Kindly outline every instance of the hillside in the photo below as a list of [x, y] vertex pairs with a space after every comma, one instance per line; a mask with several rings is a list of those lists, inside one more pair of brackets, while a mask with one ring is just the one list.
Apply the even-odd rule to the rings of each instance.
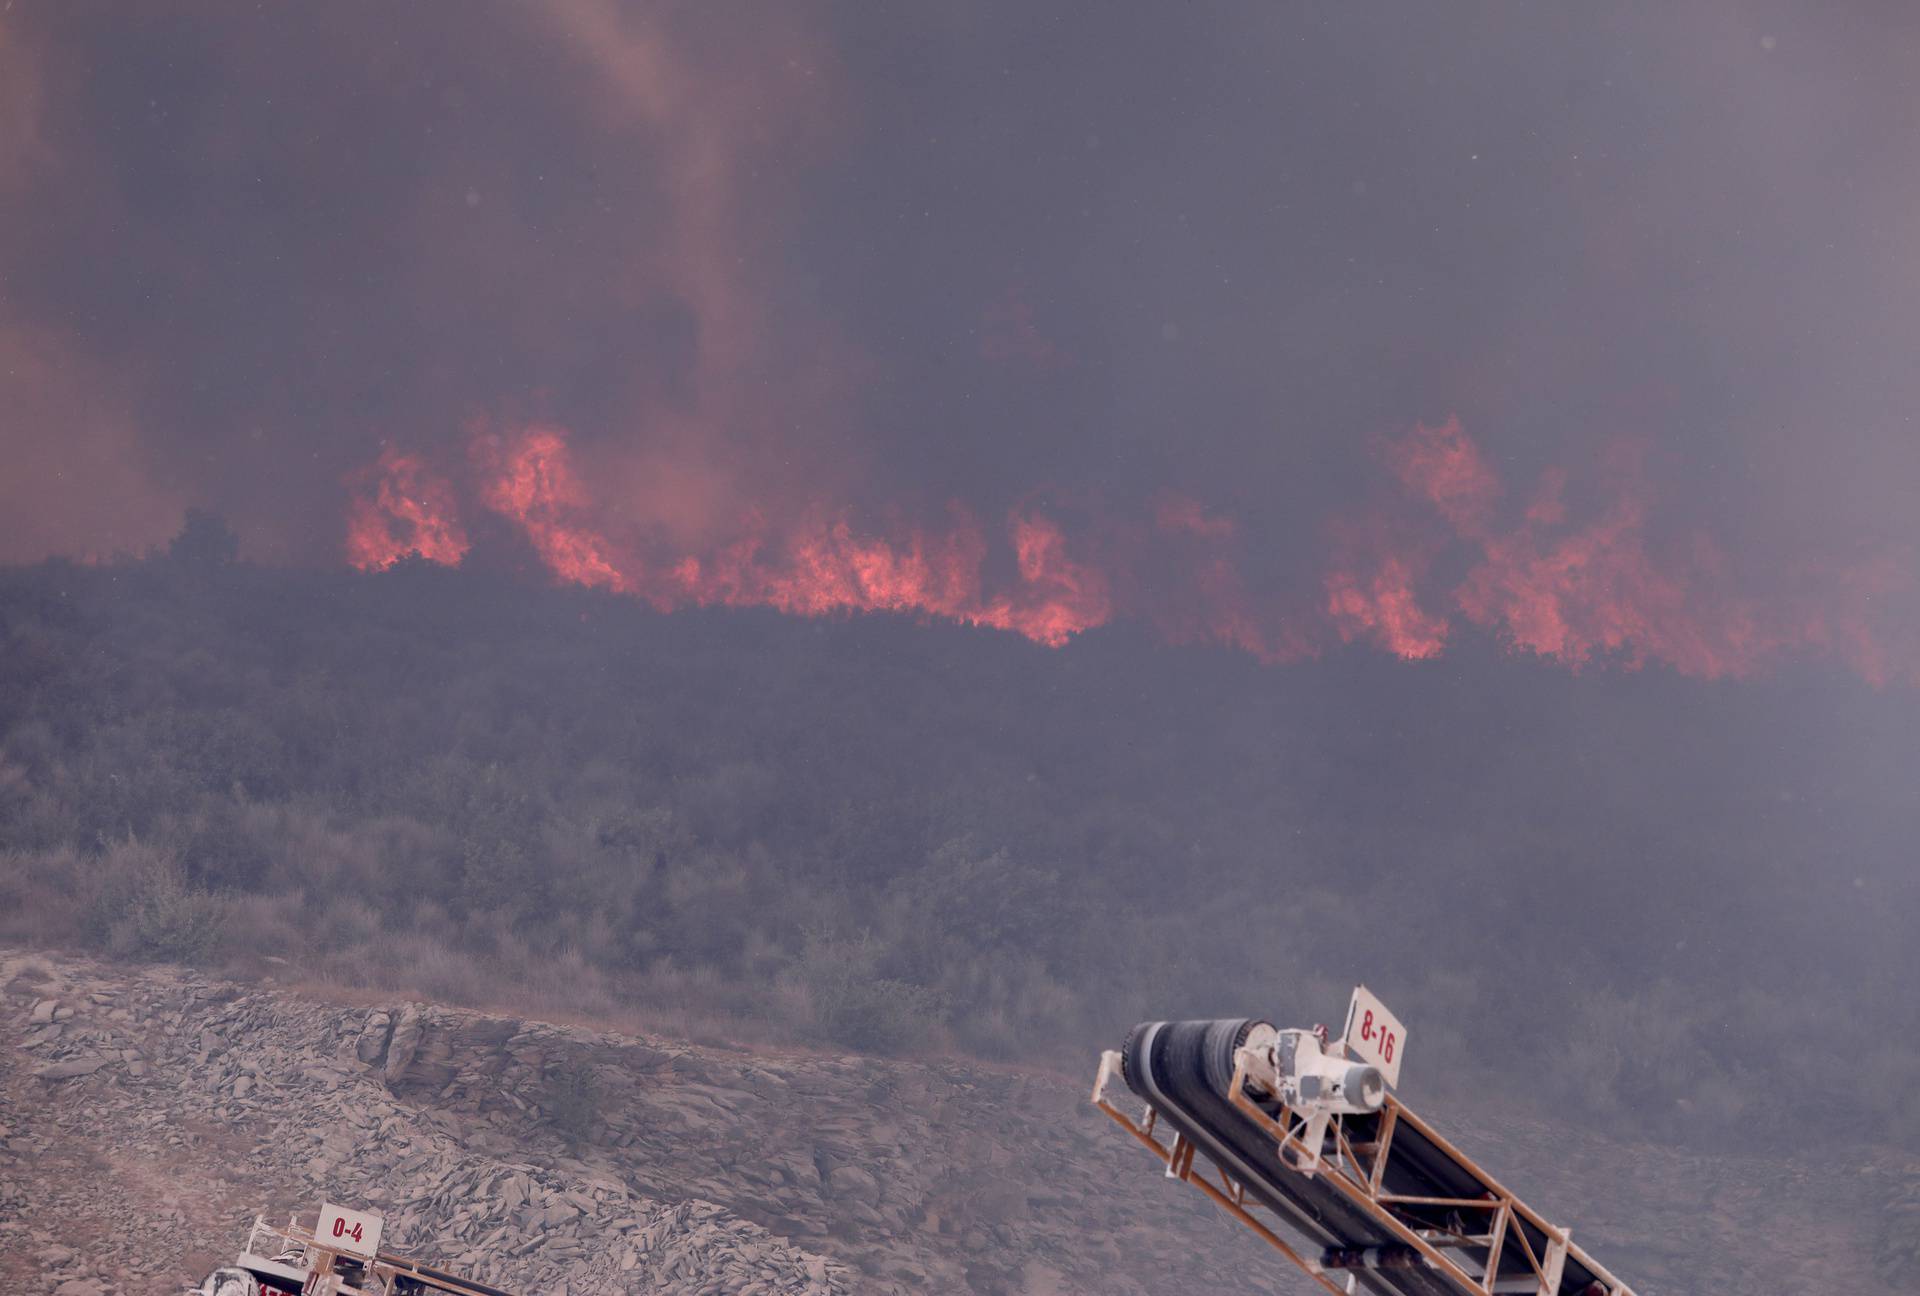
[[[705, 1047], [418, 1004], [334, 1002], [167, 969], [136, 969], [0, 952], [0, 1285], [9, 1290], [133, 1294], [172, 1289], [224, 1258], [255, 1211], [307, 1210], [323, 1192], [385, 1210], [393, 1244], [436, 1255], [520, 1291], [575, 1296], [620, 1292], [787, 1292], [1163, 1293], [1176, 1290], [1305, 1290], [1275, 1258], [1191, 1193], [1174, 1185], [1087, 1104], [1077, 1079], [943, 1060], [908, 1062], [809, 1052]], [[1544, 1124], [1441, 1110], [1431, 1115], [1650, 1296], [1886, 1289], [1871, 1269], [1914, 1216], [1889, 1216], [1884, 1205], [1920, 1183], [1920, 1162], [1840, 1147], [1823, 1160], [1689, 1155]]]
[[1376, 1039], [1397, 1095], [1545, 1212], [1528, 1222], [1384, 1116], [1341, 1149], [1420, 1230], [1373, 1230], [1325, 1180], [1294, 1204], [1397, 1291], [1452, 1281], [1419, 1232], [1551, 1285], [1557, 1218], [1646, 1296], [1920, 1291], [1920, 220], [1919, 0], [1845, 4], [862, 2], [0, 2], [0, 1296], [151, 1296], [227, 1257], [253, 1211], [309, 1211], [324, 1193], [384, 1210], [393, 1238], [528, 1295], [1228, 1296], [1301, 1284], [1088, 1106], [1096, 1060], [1117, 1043], [1152, 1110], [1287, 1211], [1216, 1100], [1243, 1053], [1212, 1027], [1128, 1035], [1138, 1023], [1273, 1019], [1283, 1108], [1371, 1098], [1376, 1078], [1304, 1042]]
[[1829, 1086], [1834, 1055], [1858, 1071], [1857, 1115], [1893, 1144], [1920, 1149], [1920, 1012], [1908, 968], [1920, 889], [1907, 846], [1920, 832], [1908, 771], [1920, 760], [1915, 699], [1813, 674], [1713, 685], [1611, 663], [1574, 677], [1485, 645], [1414, 666], [1362, 654], [1276, 669], [1217, 652], [1159, 649], [1115, 629], [1054, 651], [1010, 636], [881, 616], [813, 621], [740, 611], [660, 613], [623, 599], [417, 565], [377, 575], [273, 571], [190, 554], [111, 565], [0, 569], [0, 940], [257, 974], [285, 958], [291, 978], [358, 993], [625, 1021], [670, 1033], [906, 1056], [927, 1051], [1068, 1069], [1141, 1016], [1229, 1013], [1283, 986], [1305, 1013], [1332, 1014], [1363, 979], [1423, 1029], [1409, 1097], [1466, 1102], [1482, 1089], [1606, 1133], [1629, 1124], [1721, 1152], [1814, 1147], [1812, 1125], [1745, 1118]]

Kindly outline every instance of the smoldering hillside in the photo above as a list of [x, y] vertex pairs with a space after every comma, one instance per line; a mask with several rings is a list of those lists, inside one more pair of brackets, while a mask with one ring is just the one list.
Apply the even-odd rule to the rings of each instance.
[[657, 613], [629, 599], [412, 562], [378, 574], [265, 570], [232, 561], [217, 534], [165, 557], [92, 568], [56, 561], [0, 574], [0, 938], [459, 1002], [641, 1021], [696, 1038], [806, 1042], [884, 1053], [955, 1052], [1079, 1070], [1138, 1017], [1248, 1012], [1309, 1021], [1337, 1015], [1354, 980], [1376, 987], [1414, 1027], [1407, 1091], [1414, 1100], [1497, 1105], [1723, 1149], [1834, 1136], [1790, 1116], [1844, 1073], [1848, 1116], [1879, 1137], [1920, 1146], [1912, 931], [1920, 915], [1910, 775], [1920, 748], [1913, 695], [1809, 670], [1717, 684], [1603, 663], [1573, 674], [1467, 639], [1443, 660], [1409, 664], [1358, 650], [1277, 669], [1228, 651], [1168, 648], [1124, 627], [1093, 631], [1057, 651], [1002, 633], [879, 616], [802, 620], [754, 610]]

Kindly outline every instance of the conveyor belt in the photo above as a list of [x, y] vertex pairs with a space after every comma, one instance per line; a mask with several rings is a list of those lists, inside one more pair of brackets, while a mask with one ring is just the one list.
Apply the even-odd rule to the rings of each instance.
[[406, 1257], [381, 1251], [368, 1258], [333, 1246], [291, 1218], [283, 1228], [271, 1225], [257, 1215], [236, 1267], [250, 1273], [273, 1292], [303, 1290], [320, 1275], [349, 1275], [350, 1289], [402, 1293], [442, 1293], [448, 1296], [513, 1296], [508, 1292], [478, 1280], [453, 1274]]
[[[1486, 1237], [1492, 1213], [1481, 1208], [1398, 1202], [1386, 1207], [1342, 1185], [1330, 1168], [1311, 1176], [1282, 1161], [1275, 1138], [1230, 1101], [1236, 1050], [1259, 1023], [1244, 1019], [1143, 1023], [1130, 1032], [1119, 1057], [1127, 1087], [1250, 1195], [1274, 1213], [1302, 1243], [1301, 1254], [1327, 1261], [1343, 1282], [1350, 1273], [1361, 1290], [1381, 1296], [1452, 1296], [1485, 1289], [1478, 1284], [1466, 1285], [1428, 1262], [1406, 1241], [1405, 1228], [1429, 1238], [1453, 1237], [1451, 1256], [1469, 1258], [1473, 1272], [1484, 1271], [1491, 1246], [1462, 1244], [1459, 1237]], [[1394, 1120], [1377, 1196], [1456, 1203], [1502, 1200], [1508, 1193], [1409, 1115]], [[1510, 1286], [1504, 1275], [1533, 1275], [1554, 1240], [1525, 1212], [1511, 1211], [1501, 1250], [1499, 1290], [1543, 1290], [1537, 1280], [1528, 1288]], [[1552, 1296], [1578, 1296], [1626, 1290], [1571, 1248]], [[1388, 1116], [1383, 1112], [1343, 1118], [1348, 1146], [1373, 1146]], [[1370, 1258], [1372, 1267], [1359, 1267], [1360, 1258], [1339, 1253], [1379, 1247]], [[1277, 1104], [1256, 1103], [1270, 1117], [1278, 1114]]]
[[379, 1259], [380, 1265], [392, 1269], [397, 1276], [422, 1279], [429, 1289], [453, 1293], [457, 1296], [513, 1296], [508, 1292], [472, 1279], [450, 1274], [410, 1260], [382, 1254]]

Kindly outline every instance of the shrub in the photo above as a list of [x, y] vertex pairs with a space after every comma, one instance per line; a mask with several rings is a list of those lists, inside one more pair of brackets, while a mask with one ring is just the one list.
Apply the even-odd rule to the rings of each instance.
[[887, 1054], [907, 1052], [924, 1045], [935, 1027], [943, 1023], [947, 1008], [943, 997], [927, 987], [876, 975], [873, 970], [877, 951], [872, 942], [864, 937], [858, 941], [814, 939], [809, 945], [796, 970], [808, 996], [813, 1032], [820, 1038], [859, 1051]]
[[116, 955], [179, 962], [194, 962], [209, 956], [224, 940], [230, 908], [224, 898], [194, 887], [176, 857], [149, 846], [130, 841], [110, 848], [95, 864], [95, 886], [83, 918], [84, 931], [95, 944]]

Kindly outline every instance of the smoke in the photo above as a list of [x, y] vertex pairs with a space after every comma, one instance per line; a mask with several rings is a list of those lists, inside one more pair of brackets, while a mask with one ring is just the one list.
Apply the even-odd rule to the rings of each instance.
[[18, 189], [27, 182], [32, 171], [48, 162], [40, 130], [42, 93], [33, 51], [13, 25], [0, 25], [0, 185]]
[[1053, 646], [1116, 622], [1281, 663], [1356, 646], [1431, 661], [1476, 636], [1571, 669], [1657, 666], [1700, 678], [1744, 678], [1800, 661], [1837, 663], [1879, 685], [1915, 679], [1920, 439], [1912, 437], [1920, 262], [1911, 153], [1920, 133], [1899, 48], [1918, 22], [1909, 10], [1531, 15], [1496, 10], [1210, 11], [1204, 21], [999, 4], [946, 14], [817, 3], [741, 13], [572, 0], [542, 7], [337, 5], [271, 12], [224, 4], [134, 14], [82, 4], [0, 14], [0, 191], [19, 215], [0, 230], [0, 557], [99, 556], [160, 543], [189, 503], [227, 514], [255, 560], [289, 564], [491, 563], [501, 533], [552, 577], [673, 607], [762, 605], [805, 616], [878, 610], [1000, 628]]
[[1610, 445], [1584, 511], [1569, 503], [1570, 471], [1558, 465], [1544, 469], [1531, 494], [1502, 513], [1504, 486], [1456, 421], [1415, 431], [1387, 446], [1383, 458], [1405, 493], [1428, 504], [1450, 532], [1445, 542], [1389, 542], [1369, 575], [1338, 569], [1328, 578], [1331, 609], [1345, 636], [1365, 634], [1404, 657], [1436, 656], [1446, 639], [1448, 621], [1421, 609], [1415, 578], [1451, 547], [1464, 556], [1466, 574], [1445, 596], [1452, 610], [1518, 650], [1578, 668], [1602, 657], [1635, 668], [1653, 661], [1700, 678], [1751, 677], [1790, 657], [1832, 657], [1877, 685], [1920, 682], [1913, 555], [1882, 554], [1851, 564], [1810, 559], [1797, 571], [1743, 580], [1714, 535], [1696, 530], [1662, 543], [1654, 523], [1654, 494], [1635, 446]]
[[8, 325], [0, 315], [0, 428], [5, 430], [6, 470], [0, 473], [0, 553], [58, 553], [94, 561], [144, 551], [179, 529], [187, 495], [145, 476], [139, 468], [142, 439], [135, 414], [112, 374], [56, 333]]
[[[0, 228], [0, 443], [6, 467], [0, 473], [0, 555], [31, 556], [54, 553], [97, 559], [145, 549], [178, 529], [186, 493], [150, 479], [140, 468], [141, 430], [121, 376], [56, 323], [35, 321], [17, 307], [6, 287], [21, 248]], [[13, 210], [47, 184], [85, 184], [52, 148], [44, 135], [45, 93], [41, 64], [44, 51], [14, 24], [0, 17], [0, 200]]]

